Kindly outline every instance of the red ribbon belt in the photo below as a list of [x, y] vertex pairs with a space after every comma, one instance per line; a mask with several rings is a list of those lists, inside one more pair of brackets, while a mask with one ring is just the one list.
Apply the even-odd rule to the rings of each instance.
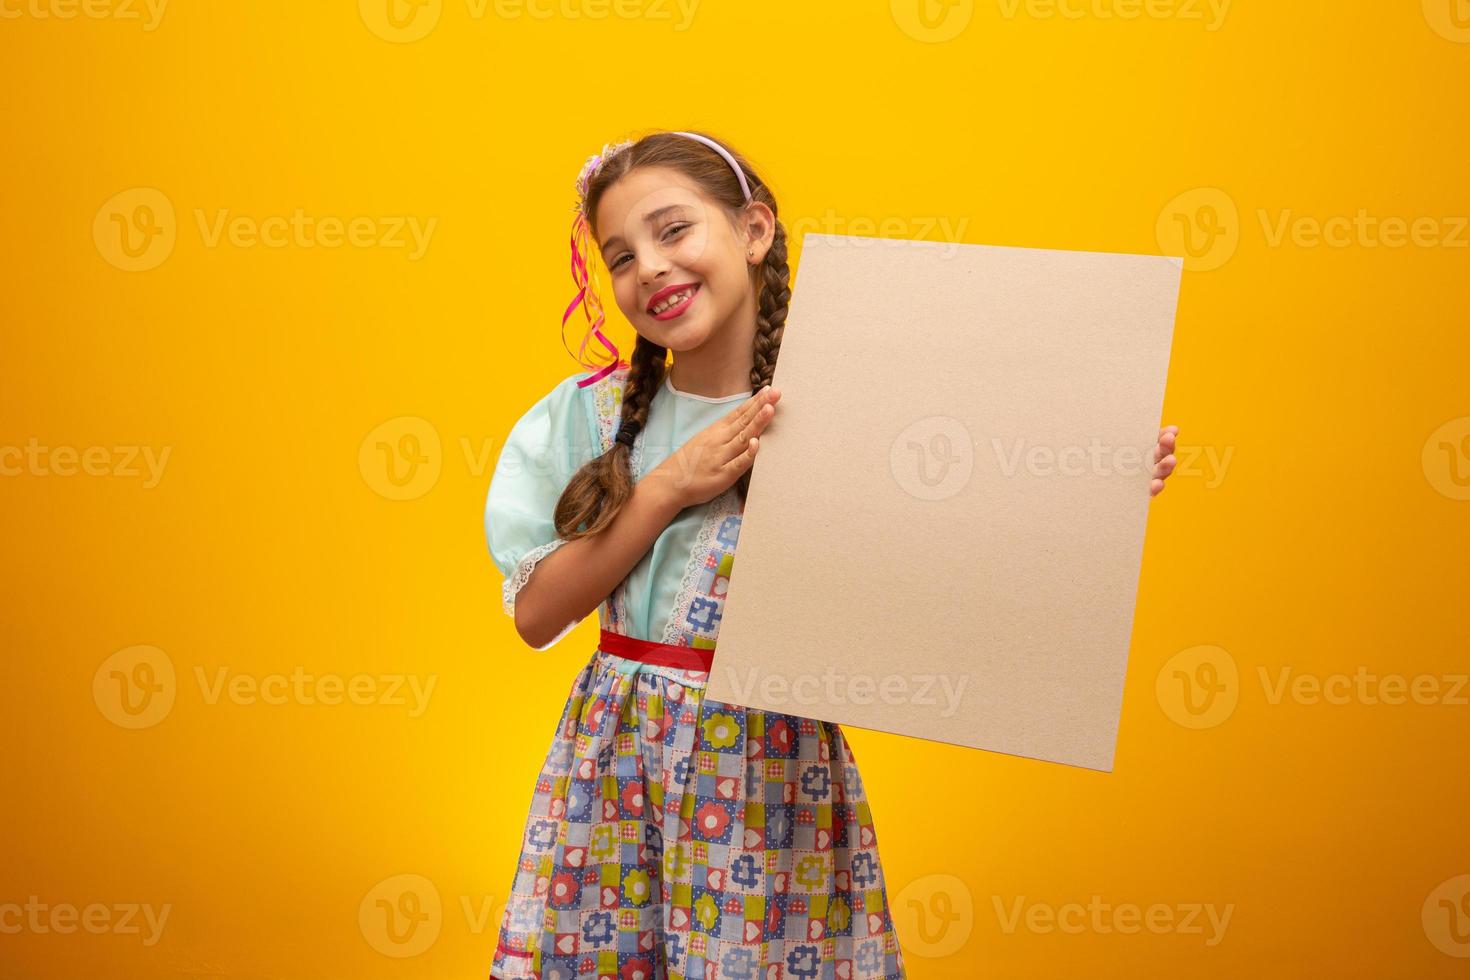
[[652, 665], [665, 666], [709, 673], [715, 650], [654, 642], [635, 638], [601, 629], [600, 650], [622, 657]]

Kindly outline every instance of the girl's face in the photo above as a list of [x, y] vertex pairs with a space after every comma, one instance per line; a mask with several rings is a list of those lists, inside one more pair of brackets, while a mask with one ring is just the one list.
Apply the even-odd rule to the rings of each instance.
[[[707, 197], [693, 181], [670, 168], [649, 166], [632, 170], [605, 191], [597, 206], [593, 230], [611, 275], [616, 304], [641, 336], [674, 352], [698, 349], [724, 325], [746, 315], [753, 321], [755, 299], [750, 273], [751, 263], [761, 259], [768, 244], [755, 237], [749, 241], [731, 225], [722, 206]], [[756, 255], [747, 256], [747, 248], [756, 248]]]

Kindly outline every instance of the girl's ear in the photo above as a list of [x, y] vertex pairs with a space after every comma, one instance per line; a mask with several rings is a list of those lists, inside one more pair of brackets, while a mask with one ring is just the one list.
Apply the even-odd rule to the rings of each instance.
[[756, 266], [763, 262], [767, 251], [773, 242], [776, 222], [774, 213], [766, 203], [754, 201], [747, 205], [744, 215], [746, 260], [749, 265]]

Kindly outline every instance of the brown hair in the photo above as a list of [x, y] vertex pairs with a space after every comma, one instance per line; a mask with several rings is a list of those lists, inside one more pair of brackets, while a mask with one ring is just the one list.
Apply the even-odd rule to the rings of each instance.
[[[620, 178], [639, 166], [664, 166], [678, 171], [695, 181], [710, 198], [723, 206], [733, 223], [747, 205], [738, 178], [724, 158], [705, 144], [669, 132], [649, 134], [612, 157], [591, 177], [585, 198], [585, 212], [591, 219], [604, 192]], [[554, 509], [555, 530], [560, 537], [571, 540], [601, 532], [633, 493], [630, 445], [615, 441], [610, 449], [582, 466], [571, 478]], [[785, 228], [777, 218], [774, 239], [761, 264], [751, 270], [757, 290], [757, 321], [750, 381], [754, 392], [772, 381], [791, 293]], [[668, 350], [639, 336], [631, 355], [622, 397], [620, 424], [631, 420], [642, 430], [653, 397], [664, 380]], [[739, 153], [723, 140], [718, 140], [740, 164], [751, 190], [751, 200], [762, 202], [778, 215], [775, 196]], [[751, 470], [747, 470], [736, 483], [742, 502], [747, 492]]]

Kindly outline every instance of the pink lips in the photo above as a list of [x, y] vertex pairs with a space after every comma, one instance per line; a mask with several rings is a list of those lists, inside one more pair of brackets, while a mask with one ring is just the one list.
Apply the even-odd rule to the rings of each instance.
[[684, 284], [664, 288], [656, 293], [649, 303], [649, 308], [655, 306], [668, 296], [673, 295], [685, 290], [690, 290], [689, 296], [684, 300], [660, 313], [652, 314], [653, 318], [660, 321], [672, 319], [682, 315], [686, 311], [701, 288], [698, 284]]

